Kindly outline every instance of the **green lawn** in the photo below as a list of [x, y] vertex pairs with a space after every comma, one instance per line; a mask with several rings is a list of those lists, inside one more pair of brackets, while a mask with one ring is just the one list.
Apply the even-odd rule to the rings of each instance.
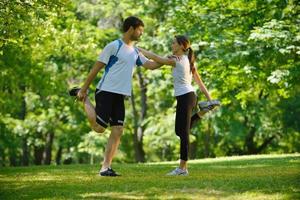
[[177, 162], [171, 162], [140, 164], [116, 164], [112, 167], [123, 175], [117, 178], [99, 177], [97, 173], [99, 168], [95, 165], [77, 165], [1, 168], [0, 169], [0, 199], [86, 199], [206, 199], [226, 199], [230, 200], [239, 199], [243, 200], [254, 199], [265, 200], [276, 199], [289, 199], [293, 200], [300, 199], [300, 154], [290, 154], [286, 155], [267, 155], [253, 156], [231, 157], [213, 159], [191, 160], [189, 166], [190, 175], [187, 177], [168, 177], [164, 175], [175, 167]]

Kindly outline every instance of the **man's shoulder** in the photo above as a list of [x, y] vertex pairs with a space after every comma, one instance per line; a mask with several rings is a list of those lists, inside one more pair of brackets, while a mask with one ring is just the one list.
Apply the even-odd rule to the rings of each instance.
[[106, 46], [115, 47], [118, 45], [118, 39], [117, 39], [115, 40], [114, 40], [108, 43]]
[[107, 47], [115, 51], [117, 51], [122, 45], [122, 43], [120, 39], [115, 39], [117, 40], [114, 40], [107, 44], [106, 47]]

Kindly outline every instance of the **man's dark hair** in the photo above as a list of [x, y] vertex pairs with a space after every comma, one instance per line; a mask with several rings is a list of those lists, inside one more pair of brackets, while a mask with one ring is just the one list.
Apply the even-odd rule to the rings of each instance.
[[143, 21], [138, 18], [134, 16], [129, 16], [131, 17], [126, 18], [123, 24], [123, 32], [127, 32], [131, 26], [135, 29], [140, 26], [144, 27], [144, 25]]

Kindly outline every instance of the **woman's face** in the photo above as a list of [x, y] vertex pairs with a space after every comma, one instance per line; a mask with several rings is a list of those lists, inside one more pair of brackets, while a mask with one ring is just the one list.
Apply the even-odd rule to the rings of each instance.
[[171, 49], [172, 47], [172, 53], [174, 54], [181, 50], [182, 50], [182, 45], [178, 44], [177, 40], [178, 39], [174, 38], [172, 44]]

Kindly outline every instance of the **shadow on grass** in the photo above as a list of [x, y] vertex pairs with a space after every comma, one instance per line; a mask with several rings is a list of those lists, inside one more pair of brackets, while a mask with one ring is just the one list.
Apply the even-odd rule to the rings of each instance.
[[[237, 197], [241, 199], [250, 199], [246, 197], [257, 196], [261, 199], [272, 199], [276, 197], [281, 196], [279, 199], [299, 199], [299, 193], [294, 193], [290, 188], [292, 184], [291, 182], [285, 182], [284, 178], [282, 179], [278, 179], [273, 183], [271, 184], [266, 180], [256, 178], [250, 179], [246, 181], [239, 178], [234, 178], [219, 180], [200, 180], [196, 178], [183, 179], [182, 177], [160, 179], [158, 180], [144, 180], [140, 177], [133, 180], [126, 180], [126, 178], [120, 180], [108, 181], [104, 178], [95, 177], [96, 181], [88, 181], [73, 183], [67, 183], [63, 182], [59, 183], [52, 181], [36, 182], [18, 186], [10, 189], [6, 188], [4, 193], [1, 192], [0, 196], [4, 195], [2, 199], [61, 199], [59, 198], [68, 199], [149, 199], [194, 199], [198, 197], [202, 199], [210, 198], [214, 198], [218, 199], [223, 198], [228, 198], [233, 199]], [[282, 183], [286, 183], [283, 187]], [[244, 196], [246, 198], [240, 198]]]
[[113, 199], [219, 199], [223, 198], [228, 199], [300, 199], [300, 174], [299, 161], [300, 157], [286, 157], [284, 158], [267, 158], [252, 160], [235, 160], [216, 162], [192, 162], [190, 165], [190, 176], [186, 177], [167, 177], [164, 174], [175, 166], [175, 164], [161, 165], [137, 164], [121, 164], [115, 166], [124, 175], [121, 177], [113, 178], [96, 176], [97, 167], [85, 165], [81, 166], [72, 166], [20, 168], [9, 168], [0, 171], [0, 199]]

